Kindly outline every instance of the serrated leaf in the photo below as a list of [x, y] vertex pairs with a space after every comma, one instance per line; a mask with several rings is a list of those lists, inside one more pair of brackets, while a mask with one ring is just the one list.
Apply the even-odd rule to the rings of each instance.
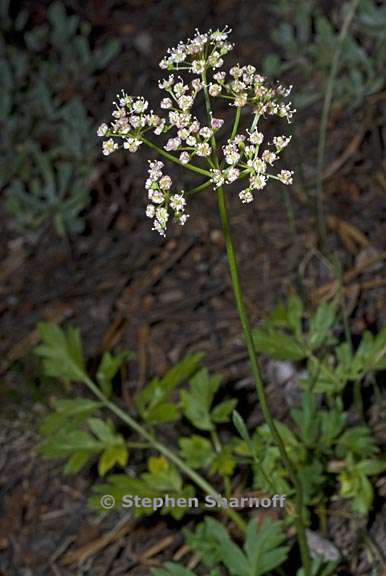
[[203, 437], [198, 435], [193, 435], [188, 438], [180, 438], [179, 443], [181, 454], [184, 459], [192, 468], [202, 468], [210, 465], [215, 457], [215, 453], [212, 445], [210, 441]]
[[118, 463], [122, 467], [126, 466], [128, 458], [128, 454], [126, 446], [123, 444], [119, 446], [113, 446], [105, 450], [102, 454], [99, 460], [98, 465], [98, 471], [101, 476], [103, 476]]
[[43, 366], [46, 375], [72, 381], [83, 381], [87, 380], [87, 375], [82, 350], [79, 330], [70, 327], [65, 331], [57, 325], [46, 323], [38, 323], [38, 332], [43, 343], [35, 348], [35, 353], [43, 359]]
[[130, 351], [124, 351], [114, 356], [109, 352], [104, 353], [100, 364], [97, 371], [96, 378], [101, 389], [107, 398], [110, 398], [112, 393], [112, 381], [122, 364], [132, 358], [135, 355]]
[[179, 412], [177, 406], [172, 407], [170, 400], [170, 395], [177, 386], [192, 375], [198, 368], [199, 363], [203, 354], [196, 353], [187, 355], [176, 365], [167, 372], [163, 378], [155, 378], [138, 394], [135, 399], [138, 409], [143, 419], [148, 422], [154, 424], [161, 422], [174, 421], [179, 417]]
[[216, 423], [224, 423], [230, 421], [230, 415], [234, 409], [237, 404], [237, 399], [230, 399], [222, 402], [216, 405], [212, 410], [210, 415], [212, 422]]
[[326, 340], [329, 336], [335, 321], [335, 309], [333, 305], [328, 303], [321, 303], [318, 307], [314, 316], [311, 317], [309, 324], [310, 325], [308, 339], [308, 343], [312, 351], [318, 349]]
[[190, 381], [190, 387], [189, 391], [181, 390], [180, 394], [180, 398], [184, 415], [199, 429], [209, 431], [215, 429], [211, 419], [210, 410], [213, 399], [221, 383], [221, 377], [217, 375], [211, 376], [206, 368], [202, 368]]
[[274, 359], [285, 360], [298, 361], [306, 357], [306, 354], [298, 342], [292, 337], [272, 328], [257, 328], [253, 330], [254, 344], [257, 352], [263, 353]]
[[244, 548], [249, 562], [251, 576], [260, 576], [270, 572], [279, 566], [286, 560], [288, 553], [288, 547], [283, 545], [286, 539], [282, 529], [282, 522], [272, 520], [266, 517], [262, 523], [258, 528], [255, 520], [250, 521], [247, 528], [246, 537]]

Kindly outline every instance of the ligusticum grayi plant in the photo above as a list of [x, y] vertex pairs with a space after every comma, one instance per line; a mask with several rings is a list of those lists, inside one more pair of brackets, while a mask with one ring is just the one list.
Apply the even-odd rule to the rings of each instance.
[[[294, 110], [284, 100], [291, 90], [280, 85], [268, 86], [264, 77], [257, 73], [254, 66], [233, 66], [228, 73], [222, 71], [223, 57], [234, 47], [228, 40], [229, 29], [201, 34], [198, 30], [193, 38], [169, 50], [167, 55], [160, 63], [161, 69], [175, 72], [159, 82], [159, 88], [167, 94], [160, 101], [161, 114], [150, 110], [148, 101], [143, 97], [131, 97], [123, 91], [114, 103], [113, 120], [110, 125], [102, 124], [97, 132], [100, 137], [109, 137], [103, 141], [103, 154], [108, 155], [122, 146], [130, 152], [137, 152], [142, 144], [149, 145], [167, 159], [207, 177], [208, 181], [200, 185], [201, 189], [211, 185], [215, 188], [248, 177], [248, 186], [239, 193], [242, 203], [252, 202], [256, 193], [263, 189], [271, 177], [287, 185], [292, 183], [293, 172], [283, 169], [275, 174], [271, 172], [283, 149], [289, 144], [291, 136], [275, 136], [272, 142], [263, 147], [264, 134], [257, 129], [259, 118], [274, 115], [291, 120]], [[148, 199], [146, 215], [153, 220], [155, 230], [164, 236], [170, 215], [182, 226], [186, 221], [186, 196], [183, 190], [174, 190], [172, 180], [164, 171], [164, 163], [159, 160], [150, 161], [146, 187]], [[226, 99], [236, 112], [233, 128], [221, 150], [216, 145], [216, 134], [225, 128], [223, 119], [213, 116], [211, 108], [206, 123], [202, 124], [194, 114], [193, 109], [201, 93], [208, 99]], [[250, 125], [244, 132], [239, 131], [241, 109], [251, 113]], [[146, 137], [151, 131], [157, 136], [168, 135], [164, 146], [158, 147]], [[207, 164], [208, 170], [192, 163], [196, 159]], [[177, 74], [183, 71], [189, 75], [187, 81]]]
[[[292, 484], [295, 513], [290, 514], [294, 521], [302, 561], [304, 576], [311, 576], [311, 563], [305, 528], [306, 524], [302, 485], [270, 410], [260, 369], [239, 275], [235, 248], [232, 236], [224, 187], [227, 188], [238, 181], [246, 180], [248, 185], [238, 194], [242, 203], [251, 203], [272, 178], [286, 185], [292, 184], [293, 172], [285, 169], [272, 173], [282, 151], [290, 142], [291, 136], [279, 135], [265, 144], [265, 136], [258, 128], [259, 121], [270, 116], [277, 116], [290, 122], [295, 111], [286, 100], [291, 90], [279, 84], [272, 85], [251, 66], [233, 66], [228, 72], [222, 71], [224, 57], [234, 48], [228, 39], [230, 29], [204, 32], [196, 31], [193, 38], [170, 49], [160, 63], [161, 69], [169, 72], [168, 76], [159, 82], [159, 88], [165, 92], [160, 103], [160, 114], [150, 110], [148, 101], [143, 97], [128, 96], [124, 91], [116, 97], [111, 125], [102, 124], [96, 133], [103, 138], [103, 152], [106, 156], [121, 147], [134, 154], [142, 145], [150, 147], [163, 159], [181, 166], [205, 178], [196, 187], [186, 193], [182, 190], [175, 190], [171, 177], [164, 172], [165, 164], [159, 159], [150, 161], [146, 183], [147, 199], [146, 215], [153, 220], [153, 228], [164, 237], [171, 214], [177, 223], [183, 225], [188, 217], [186, 213], [186, 197], [208, 188], [216, 194], [235, 300], [242, 327], [260, 408], [278, 448], [283, 462], [287, 468]], [[213, 112], [213, 105], [220, 97], [235, 109], [233, 124], [226, 134], [223, 119]], [[202, 94], [206, 119], [203, 123], [193, 112]], [[150, 133], [164, 138], [160, 147], [151, 138]], [[217, 142], [223, 130], [225, 143], [221, 148]], [[184, 81], [182, 73], [188, 76]]]

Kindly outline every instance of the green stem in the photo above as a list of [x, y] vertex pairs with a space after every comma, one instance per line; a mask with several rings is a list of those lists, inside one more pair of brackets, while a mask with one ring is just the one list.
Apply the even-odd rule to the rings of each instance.
[[164, 149], [159, 147], [155, 144], [146, 138], [142, 135], [140, 138], [144, 144], [153, 149], [157, 151], [160, 155], [173, 162], [185, 168], [202, 175], [209, 177], [211, 177], [211, 173], [208, 171], [197, 166], [193, 165], [189, 163], [182, 163], [178, 158], [164, 150]]
[[[292, 463], [288, 455], [283, 441], [277, 429], [269, 408], [261, 375], [251, 329], [246, 309], [239, 276], [236, 254], [231, 233], [223, 186], [217, 188], [217, 195], [219, 212], [226, 246], [227, 257], [235, 300], [241, 323], [248, 352], [252, 372], [255, 382], [257, 394], [264, 418], [270, 429], [272, 436], [278, 447], [282, 459], [286, 466], [295, 491], [295, 501], [296, 511], [295, 524], [303, 567], [306, 576], [311, 576], [311, 562], [303, 518], [303, 496], [302, 487]], [[205, 102], [208, 119], [212, 117], [210, 98], [207, 87], [206, 73], [204, 72], [201, 77], [204, 85]], [[217, 146], [214, 134], [212, 140], [213, 149], [212, 158], [216, 166], [220, 166], [217, 152]]]
[[322, 251], [325, 252], [327, 237], [327, 231], [324, 211], [322, 177], [326, 144], [326, 138], [328, 118], [331, 106], [335, 81], [338, 71], [339, 61], [344, 41], [357, 8], [360, 0], [351, 0], [351, 4], [344, 21], [338, 37], [337, 45], [332, 58], [331, 66], [326, 88], [322, 111], [319, 135], [317, 163], [316, 194], [316, 213], [318, 230]]
[[241, 322], [250, 362], [251, 369], [255, 382], [257, 394], [262, 412], [280, 452], [281, 457], [287, 468], [291, 480], [295, 490], [295, 499], [296, 513], [295, 523], [303, 567], [306, 576], [311, 576], [311, 563], [303, 518], [303, 499], [302, 488], [293, 465], [287, 453], [285, 446], [276, 426], [270, 411], [256, 355], [256, 352], [251, 327], [248, 318], [239, 276], [237, 261], [230, 226], [226, 204], [224, 191], [221, 186], [217, 190], [219, 211], [225, 240], [228, 261], [232, 283], [233, 290], [237, 308]]
[[237, 132], [239, 125], [241, 112], [241, 108], [238, 107], [236, 110], [236, 113], [233, 126], [232, 132], [230, 138], [231, 139], [233, 139], [235, 136]]
[[[82, 380], [96, 397], [100, 400], [102, 404], [117, 416], [149, 443], [152, 447], [163, 455], [172, 462], [188, 477], [208, 495], [218, 498], [222, 496], [200, 475], [189, 466], [176, 454], [166, 446], [154, 438], [145, 428], [113, 402], [109, 401], [94, 382], [90, 378], [86, 377], [82, 374]], [[230, 517], [239, 528], [244, 531], [246, 528], [246, 524], [240, 516], [235, 510], [225, 509], [226, 514]]]

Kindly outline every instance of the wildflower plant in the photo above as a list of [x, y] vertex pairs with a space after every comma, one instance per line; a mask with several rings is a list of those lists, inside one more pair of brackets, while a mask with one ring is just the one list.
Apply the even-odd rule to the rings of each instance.
[[[311, 575], [311, 562], [306, 538], [302, 486], [270, 411], [256, 355], [256, 351], [239, 277], [236, 255], [231, 232], [224, 187], [247, 179], [246, 187], [241, 190], [239, 197], [242, 203], [250, 203], [272, 178], [288, 185], [292, 183], [293, 172], [287, 169], [275, 171], [274, 167], [282, 151], [290, 143], [290, 137], [279, 135], [265, 144], [265, 135], [258, 129], [259, 121], [273, 115], [290, 122], [295, 111], [286, 100], [292, 90], [279, 84], [271, 85], [252, 65], [242, 66], [237, 64], [228, 71], [223, 70], [224, 58], [234, 47], [229, 40], [230, 29], [226, 28], [201, 34], [197, 29], [194, 37], [170, 49], [160, 63], [160, 68], [170, 74], [159, 82], [159, 87], [166, 94], [161, 98], [159, 114], [152, 110], [144, 97], [133, 97], [122, 91], [114, 103], [113, 119], [110, 125], [102, 124], [98, 129], [98, 135], [105, 138], [102, 152], [107, 155], [122, 147], [134, 153], [144, 144], [154, 150], [162, 157], [206, 178], [188, 194], [183, 190], [175, 190], [171, 179], [164, 171], [164, 163], [159, 160], [150, 162], [148, 178], [145, 185], [148, 198], [146, 213], [153, 221], [153, 229], [165, 236], [170, 215], [182, 226], [186, 221], [186, 199], [189, 194], [210, 188], [216, 192], [235, 300], [242, 326], [261, 410], [289, 474], [295, 493], [295, 523], [305, 576]], [[226, 100], [235, 111], [233, 125], [227, 132], [225, 144], [220, 148], [218, 141], [220, 134], [227, 130], [225, 124], [212, 108], [218, 98]], [[201, 95], [204, 104], [205, 120], [197, 116], [194, 111]], [[150, 138], [150, 133], [167, 139], [159, 146]], [[249, 121], [243, 120], [249, 114]]]

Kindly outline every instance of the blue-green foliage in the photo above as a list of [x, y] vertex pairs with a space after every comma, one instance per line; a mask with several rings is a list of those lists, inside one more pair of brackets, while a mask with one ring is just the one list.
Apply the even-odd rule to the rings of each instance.
[[88, 94], [95, 84], [96, 76], [119, 52], [119, 43], [112, 40], [94, 49], [89, 41], [90, 26], [76, 16], [68, 14], [62, 2], [55, 1], [47, 8], [47, 22], [35, 27], [24, 9], [14, 18], [9, 15], [9, 4], [6, 0], [1, 3], [0, 18], [0, 117], [1, 129], [0, 152], [0, 189], [6, 190], [8, 211], [13, 215], [16, 225], [23, 230], [36, 229], [51, 221], [59, 235], [80, 231], [84, 225], [80, 214], [89, 201], [89, 186], [94, 173], [95, 146], [93, 122], [89, 118], [86, 102]]

